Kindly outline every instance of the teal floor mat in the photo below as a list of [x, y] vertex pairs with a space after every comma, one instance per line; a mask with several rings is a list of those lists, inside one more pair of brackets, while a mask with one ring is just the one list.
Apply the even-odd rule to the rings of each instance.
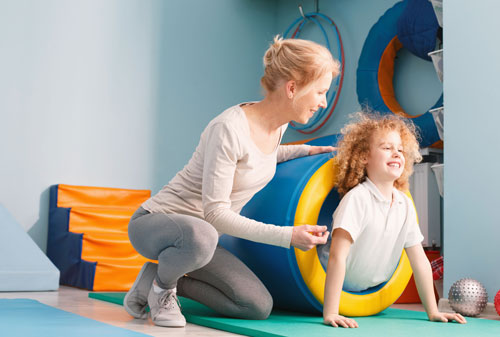
[[[222, 317], [206, 306], [188, 299], [180, 297], [183, 312], [188, 322], [199, 325], [249, 336], [268, 337], [284, 336], [297, 337], [351, 336], [355, 337], [359, 336], [380, 337], [395, 336], [414, 337], [460, 337], [464, 336], [493, 337], [500, 337], [500, 322], [490, 320], [467, 318], [468, 324], [430, 322], [424, 312], [395, 309], [388, 309], [377, 315], [369, 317], [360, 317], [356, 318], [360, 328], [354, 329], [335, 328], [324, 325], [320, 316], [314, 316], [275, 310], [267, 320], [255, 321]], [[125, 293], [89, 293], [89, 297], [122, 305]]]

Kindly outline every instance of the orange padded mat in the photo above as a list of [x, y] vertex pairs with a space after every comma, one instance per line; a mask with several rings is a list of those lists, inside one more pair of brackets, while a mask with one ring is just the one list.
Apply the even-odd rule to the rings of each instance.
[[142, 190], [66, 185], [60, 184], [51, 187], [51, 198], [49, 222], [49, 237], [48, 254], [51, 259], [61, 271], [61, 284], [66, 284], [97, 291], [124, 291], [130, 288], [143, 264], [148, 260], [137, 253], [129, 241], [127, 230], [129, 220], [132, 215], [142, 203], [150, 197], [150, 190]]

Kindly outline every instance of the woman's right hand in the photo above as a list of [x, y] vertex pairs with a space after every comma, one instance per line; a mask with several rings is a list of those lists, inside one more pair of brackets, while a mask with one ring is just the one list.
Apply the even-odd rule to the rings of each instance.
[[342, 316], [338, 314], [330, 314], [324, 317], [324, 324], [328, 325], [332, 325], [334, 327], [338, 327], [340, 326], [346, 328], [358, 328], [358, 326], [357, 322], [353, 319]]
[[317, 245], [326, 243], [329, 235], [329, 233], [326, 226], [299, 225], [301, 226], [294, 226], [292, 234], [291, 245], [301, 250], [306, 251], [310, 250]]

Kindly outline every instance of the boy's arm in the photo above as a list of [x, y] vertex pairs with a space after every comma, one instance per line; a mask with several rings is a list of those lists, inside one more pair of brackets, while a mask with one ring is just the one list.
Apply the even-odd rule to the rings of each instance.
[[353, 327], [351, 328], [358, 327], [357, 323], [352, 319], [339, 315], [339, 309], [340, 297], [345, 276], [346, 265], [346, 261], [352, 241], [350, 234], [343, 229], [338, 228], [333, 231], [326, 277], [323, 313], [324, 323], [336, 327], [341, 326], [346, 328]]
[[459, 323], [466, 323], [465, 317], [457, 313], [442, 313], [438, 311], [438, 309], [435, 298], [431, 266], [420, 243], [416, 245], [405, 249], [413, 270], [415, 281], [420, 298], [428, 316], [430, 321], [436, 321], [447, 322], [453, 320], [457, 321]]

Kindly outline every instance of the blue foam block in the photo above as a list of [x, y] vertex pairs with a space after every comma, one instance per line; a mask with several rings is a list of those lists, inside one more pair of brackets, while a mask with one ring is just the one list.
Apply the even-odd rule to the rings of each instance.
[[57, 290], [59, 285], [59, 271], [52, 263], [25, 231], [15, 220], [4, 207], [0, 203], [0, 291], [38, 291]]
[[27, 299], [0, 299], [0, 316], [1, 336], [18, 337], [38, 337], [42, 336], [61, 337], [65, 336], [78, 337], [101, 336], [112, 337], [133, 337], [150, 336], [144, 334], [121, 328], [87, 318], [43, 304], [35, 300]]

